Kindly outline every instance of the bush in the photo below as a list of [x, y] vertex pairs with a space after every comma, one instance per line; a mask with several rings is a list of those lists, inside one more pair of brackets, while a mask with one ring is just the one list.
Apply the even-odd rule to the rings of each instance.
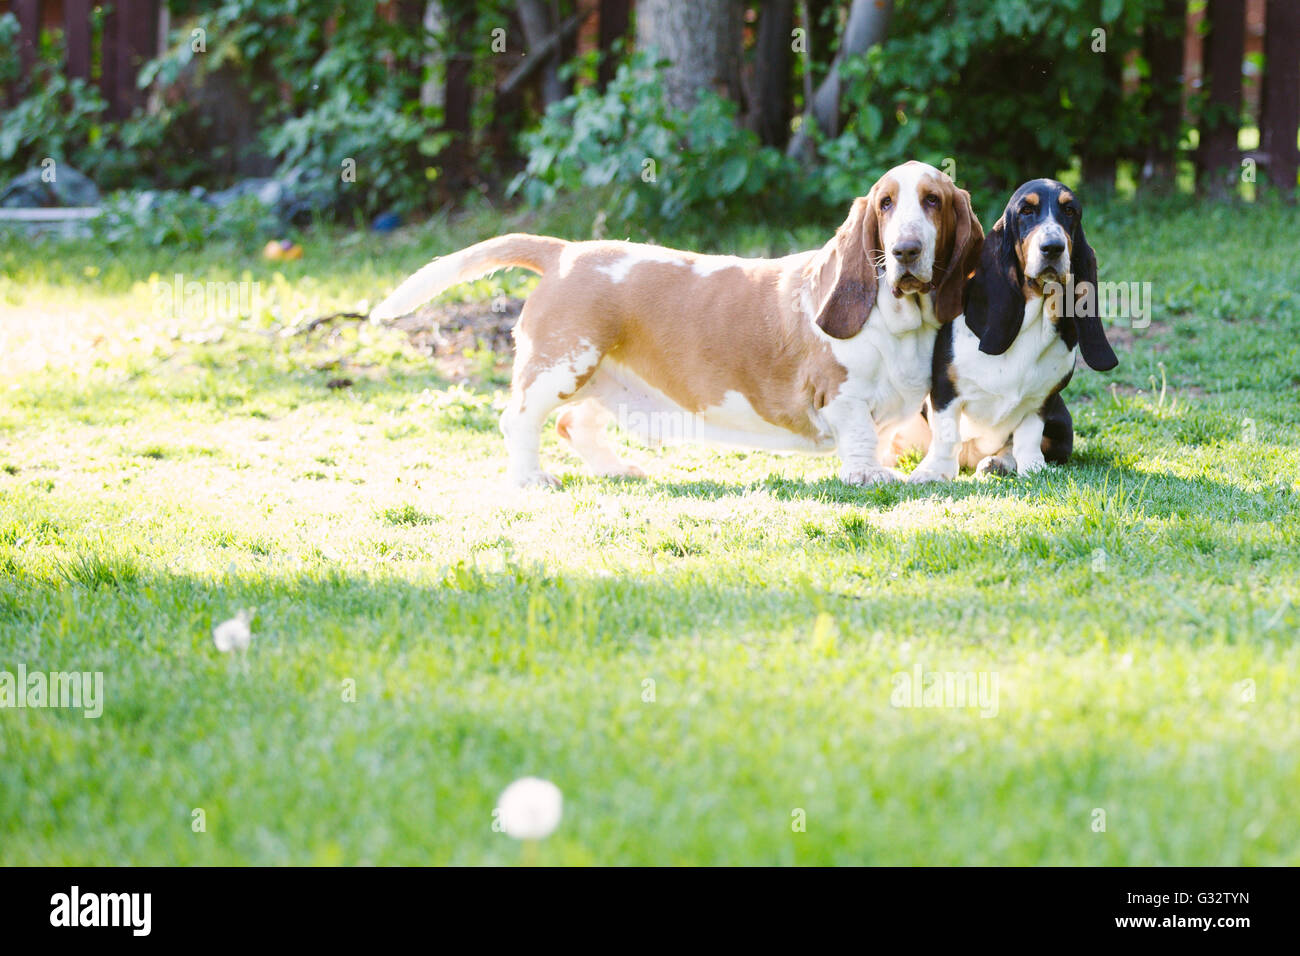
[[[950, 158], [955, 178], [987, 204], [996, 204], [1009, 188], [1030, 177], [1056, 175], [1084, 150], [1091, 156], [1129, 156], [1153, 137], [1141, 106], [1152, 94], [1142, 59], [1137, 55], [1137, 91], [1121, 99], [1102, 67], [1106, 57], [1117, 67], [1140, 43], [1140, 28], [1161, 5], [1160, 0], [1061, 0], [1053, 4], [1030, 4], [1017, 0], [955, 5], [945, 0], [912, 0], [899, 6], [887, 42], [846, 65], [843, 103], [848, 121], [840, 136], [819, 143], [823, 165], [816, 191], [837, 202], [862, 193], [862, 186], [896, 163], [915, 157], [941, 167]], [[1095, 30], [1104, 30], [1105, 52], [1094, 52]]]
[[[382, 4], [353, 4], [339, 0], [307, 4], [297, 0], [223, 0], [201, 13], [178, 34], [183, 41], [148, 67], [143, 78], [168, 86], [193, 70], [200, 85], [204, 75], [220, 69], [231, 70], [256, 110], [260, 145], [277, 164], [276, 177], [294, 183], [295, 190], [312, 195], [315, 204], [346, 215], [354, 210], [368, 214], [390, 208], [406, 211], [427, 204], [428, 182], [438, 174], [431, 160], [446, 144], [448, 138], [435, 132], [442, 121], [441, 108], [423, 107], [418, 100], [423, 71], [417, 63], [435, 39], [387, 19]], [[201, 29], [212, 45], [201, 59], [192, 56], [188, 36]], [[356, 181], [343, 177], [345, 160], [356, 163]]]
[[533, 205], [550, 201], [560, 194], [608, 188], [616, 217], [673, 219], [685, 213], [732, 212], [759, 202], [768, 206], [795, 201], [802, 197], [788, 188], [796, 179], [793, 168], [777, 150], [760, 147], [756, 135], [737, 126], [735, 104], [705, 91], [689, 112], [669, 108], [649, 58], [639, 54], [620, 66], [603, 95], [590, 86], [550, 107], [537, 129], [522, 137], [528, 156], [527, 168], [510, 184], [509, 194], [521, 193]]
[[127, 194], [118, 192], [110, 195], [101, 204], [101, 214], [90, 222], [95, 238], [109, 248], [144, 241], [153, 246], [177, 249], [201, 249], [211, 240], [230, 240], [251, 251], [261, 245], [268, 235], [277, 235], [281, 227], [275, 215], [253, 195], [240, 197], [220, 209], [186, 193], [176, 192]]
[[[18, 102], [0, 118], [0, 176], [10, 177], [34, 166], [47, 157], [66, 163], [85, 173], [101, 187], [107, 189], [149, 185], [174, 186], [183, 184], [202, 162], [187, 154], [171, 135], [178, 120], [189, 112], [183, 103], [150, 113], [137, 109], [132, 116], [116, 123], [107, 119], [107, 103], [95, 86], [80, 78], [67, 78], [63, 72], [64, 52], [58, 35], [43, 34], [37, 65]], [[18, 25], [12, 14], [0, 14], [0, 95], [15, 88], [21, 78], [16, 50]]]
[[[388, 207], [408, 211], [424, 203], [427, 187], [421, 151], [439, 149], [440, 138], [429, 135], [424, 122], [402, 110], [395, 97], [380, 99], [360, 107], [352, 103], [346, 90], [340, 90], [319, 106], [268, 130], [265, 138], [270, 153], [279, 161], [277, 176], [295, 183], [298, 190], [314, 197], [318, 206], [344, 212], [354, 208], [370, 215]], [[355, 176], [344, 177], [346, 168], [354, 169]]]

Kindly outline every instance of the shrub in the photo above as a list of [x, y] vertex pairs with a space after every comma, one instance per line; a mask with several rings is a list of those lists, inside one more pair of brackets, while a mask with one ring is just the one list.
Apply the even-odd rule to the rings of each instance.
[[[950, 157], [955, 167], [954, 178], [977, 194], [985, 208], [996, 205], [1007, 189], [1032, 176], [1050, 176], [1069, 167], [1075, 154], [1125, 156], [1151, 139], [1149, 120], [1139, 106], [1152, 96], [1144, 61], [1136, 54], [1136, 88], [1126, 99], [1116, 96], [1102, 66], [1107, 57], [1117, 64], [1140, 45], [1140, 29], [1161, 4], [1158, 0], [1061, 0], [1054, 4], [1029, 4], [1016, 0], [954, 5], [946, 0], [915, 0], [899, 5], [887, 42], [845, 65], [843, 102], [848, 120], [840, 135], [819, 142], [823, 165], [816, 190], [829, 200], [843, 202], [896, 163], [915, 157], [940, 167]], [[1104, 30], [1105, 52], [1092, 52], [1098, 29]]]
[[[115, 122], [107, 119], [107, 104], [96, 86], [81, 78], [69, 78], [63, 74], [64, 51], [61, 36], [42, 33], [38, 62], [17, 103], [0, 118], [0, 176], [12, 176], [34, 166], [47, 157], [70, 164], [106, 189], [148, 185], [175, 186], [185, 184], [204, 161], [188, 154], [172, 134], [179, 120], [190, 113], [185, 104], [176, 104], [151, 113], [137, 109], [131, 117]], [[17, 87], [21, 75], [16, 51], [18, 26], [13, 14], [0, 14], [0, 95]]]
[[624, 220], [639, 217], [675, 218], [687, 212], [730, 211], [759, 202], [798, 200], [787, 188], [795, 179], [792, 168], [778, 151], [760, 147], [756, 135], [737, 126], [735, 104], [705, 91], [689, 112], [669, 108], [650, 60], [642, 54], [621, 65], [603, 95], [590, 86], [551, 106], [536, 129], [522, 137], [529, 160], [526, 168], [510, 185], [509, 194], [521, 193], [533, 205], [553, 200], [558, 194], [609, 188], [616, 216]]

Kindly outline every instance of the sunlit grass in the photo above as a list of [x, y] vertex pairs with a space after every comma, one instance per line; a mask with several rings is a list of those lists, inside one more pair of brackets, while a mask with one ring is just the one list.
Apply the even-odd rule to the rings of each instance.
[[[508, 491], [491, 381], [449, 382], [396, 331], [345, 320], [304, 335], [284, 334], [311, 316], [364, 308], [428, 257], [509, 227], [584, 236], [591, 216], [512, 220], [490, 211], [381, 238], [314, 237], [301, 263], [266, 265], [250, 250], [101, 250], [88, 243], [0, 243], [3, 377], [0, 381], [0, 668], [103, 670], [107, 705], [97, 721], [62, 710], [0, 710], [0, 861], [7, 863], [511, 863], [518, 850], [491, 827], [493, 802], [507, 782], [530, 773], [562, 787], [567, 815], [539, 858], [554, 863], [1300, 863], [1300, 755], [1299, 626], [1300, 300], [1291, 252], [1300, 241], [1293, 214], [1280, 208], [1201, 207], [1179, 201], [1164, 209], [1122, 205], [1089, 208], [1088, 228], [1106, 278], [1153, 283], [1153, 327], [1126, 332], [1114, 375], [1080, 370], [1066, 393], [1078, 428], [1076, 463], [1030, 479], [860, 490], [839, 483], [831, 460], [690, 449], [626, 450], [652, 473], [646, 483], [593, 479], [547, 435], [543, 457], [567, 482], [563, 493]], [[257, 314], [175, 320], [155, 313], [149, 277], [178, 271], [212, 281], [247, 274], [270, 291]], [[998, 712], [892, 706], [894, 676], [916, 667], [998, 675]], [[818, 228], [761, 228], [659, 240], [725, 251], [781, 253], [817, 241]], [[253, 646], [242, 661], [216, 652], [210, 629], [242, 608], [255, 608]], [[461, 293], [481, 297], [526, 291], [527, 279], [510, 274]], [[331, 389], [342, 361], [355, 384]], [[206, 811], [206, 833], [190, 829], [195, 807]], [[806, 812], [807, 832], [791, 831], [793, 811]]]

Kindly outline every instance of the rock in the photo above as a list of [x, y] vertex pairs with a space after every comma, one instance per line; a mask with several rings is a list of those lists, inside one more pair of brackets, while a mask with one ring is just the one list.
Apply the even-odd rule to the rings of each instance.
[[34, 168], [23, 173], [8, 183], [0, 192], [0, 207], [13, 208], [91, 207], [100, 203], [100, 191], [89, 178], [68, 165], [60, 163], [48, 168]]
[[225, 190], [208, 194], [202, 198], [210, 204], [218, 208], [223, 208], [238, 199], [250, 195], [258, 199], [262, 204], [270, 209], [276, 209], [289, 198], [287, 191], [282, 183], [272, 178], [252, 178], [244, 180]]

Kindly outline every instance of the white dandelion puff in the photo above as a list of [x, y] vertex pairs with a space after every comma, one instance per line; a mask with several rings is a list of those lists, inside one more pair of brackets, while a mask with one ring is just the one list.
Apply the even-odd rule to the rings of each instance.
[[249, 647], [252, 635], [249, 626], [254, 615], [253, 610], [245, 609], [237, 612], [236, 616], [217, 625], [213, 630], [213, 641], [217, 649], [224, 654], [237, 650], [243, 652]]
[[533, 777], [527, 777], [518, 780], [509, 785], [501, 795], [498, 805], [502, 830], [515, 839], [524, 840], [540, 840], [550, 835], [559, 824], [562, 813], [562, 793], [552, 782]]

